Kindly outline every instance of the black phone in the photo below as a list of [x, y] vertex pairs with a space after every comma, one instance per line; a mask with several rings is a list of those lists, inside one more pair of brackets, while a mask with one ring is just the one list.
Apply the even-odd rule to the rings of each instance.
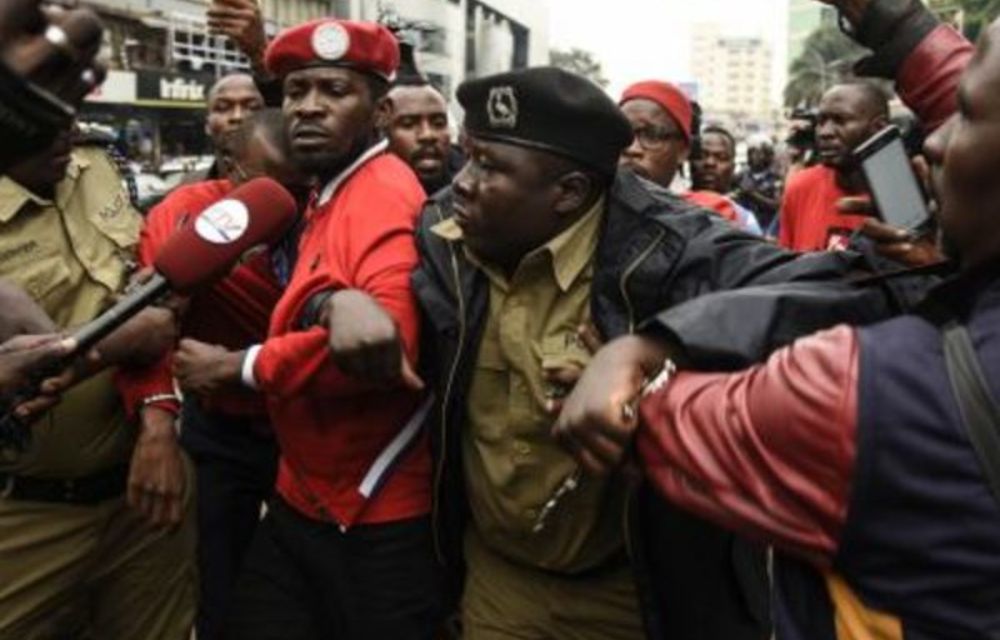
[[891, 225], [902, 229], [913, 230], [925, 222], [930, 216], [926, 198], [907, 155], [899, 129], [893, 125], [889, 125], [860, 145], [853, 154], [867, 181], [879, 218]]

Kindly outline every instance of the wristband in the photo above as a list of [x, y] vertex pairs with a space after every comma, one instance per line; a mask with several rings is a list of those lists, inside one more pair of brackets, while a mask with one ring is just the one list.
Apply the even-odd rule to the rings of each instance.
[[177, 416], [180, 412], [180, 399], [175, 394], [169, 393], [161, 393], [148, 396], [142, 399], [140, 403], [139, 411], [152, 407], [166, 411]]

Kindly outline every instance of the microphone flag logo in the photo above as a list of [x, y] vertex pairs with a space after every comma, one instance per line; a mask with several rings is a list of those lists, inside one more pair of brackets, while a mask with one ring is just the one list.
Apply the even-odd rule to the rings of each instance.
[[196, 218], [194, 227], [198, 236], [207, 241], [214, 244], [229, 244], [238, 240], [246, 231], [249, 225], [249, 212], [245, 204], [236, 199], [227, 199], [219, 202], [207, 209]]

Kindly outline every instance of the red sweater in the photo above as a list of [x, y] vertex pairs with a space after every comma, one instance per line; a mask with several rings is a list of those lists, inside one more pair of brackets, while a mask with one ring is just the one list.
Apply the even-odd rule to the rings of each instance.
[[836, 209], [837, 201], [849, 195], [836, 184], [835, 170], [819, 165], [795, 173], [788, 181], [780, 212], [780, 224], [779, 245], [797, 251], [837, 250], [846, 248], [851, 234], [865, 222], [867, 216], [842, 214]]
[[[259, 252], [237, 267], [223, 280], [191, 297], [189, 307], [182, 321], [181, 334], [207, 343], [220, 345], [232, 350], [241, 350], [259, 342], [266, 336], [270, 313], [282, 293], [271, 271], [267, 252]], [[142, 267], [151, 265], [162, 246], [180, 227], [191, 222], [199, 213], [225, 196], [234, 187], [228, 180], [201, 182], [177, 188], [148, 214], [140, 238], [138, 260]], [[144, 398], [156, 394], [173, 393], [172, 353], [166, 353], [158, 363], [145, 369], [125, 371], [119, 376], [119, 384], [128, 407], [133, 411]], [[247, 389], [226, 390], [203, 401], [206, 409], [238, 416], [266, 416], [266, 408], [263, 396]]]
[[[956, 92], [958, 77], [972, 56], [973, 46], [950, 26], [940, 25], [913, 50], [899, 70], [896, 89], [903, 100], [918, 116], [925, 130], [931, 132], [942, 124], [954, 113], [957, 105]], [[845, 195], [834, 182], [832, 170], [820, 166], [799, 172], [789, 179], [781, 209], [779, 244], [787, 248], [803, 251], [839, 248], [844, 237], [863, 223], [864, 216], [842, 215], [835, 210], [836, 201]]]
[[276, 490], [288, 503], [308, 517], [335, 522], [345, 528], [355, 524], [385, 522], [426, 514], [430, 507], [430, 460], [426, 435], [412, 418], [427, 407], [420, 394], [400, 389], [374, 389], [342, 373], [329, 357], [328, 330], [320, 325], [303, 329], [298, 324], [312, 296], [324, 290], [359, 289], [374, 297], [397, 322], [407, 355], [416, 362], [420, 315], [408, 279], [418, 260], [413, 233], [425, 194], [410, 168], [395, 156], [381, 152], [385, 144], [374, 147], [326, 188], [308, 215], [299, 246], [299, 256], [290, 283], [273, 312], [267, 341], [247, 354], [243, 376], [267, 395], [271, 418], [282, 451]]

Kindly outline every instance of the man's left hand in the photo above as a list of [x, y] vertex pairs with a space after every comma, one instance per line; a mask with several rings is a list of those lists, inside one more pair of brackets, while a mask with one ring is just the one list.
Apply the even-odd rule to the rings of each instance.
[[238, 385], [240, 381], [242, 365], [245, 355], [243, 351], [233, 352], [221, 346], [213, 345], [186, 338], [181, 341], [173, 359], [173, 373], [181, 387], [186, 392], [201, 396], [208, 396], [226, 387]]
[[175, 416], [171, 413], [154, 407], [148, 407], [141, 411], [140, 433], [133, 452], [127, 487], [127, 501], [130, 507], [135, 510], [151, 525], [157, 527], [174, 527], [180, 523], [183, 515], [183, 499], [185, 487], [184, 466], [174, 427]]

